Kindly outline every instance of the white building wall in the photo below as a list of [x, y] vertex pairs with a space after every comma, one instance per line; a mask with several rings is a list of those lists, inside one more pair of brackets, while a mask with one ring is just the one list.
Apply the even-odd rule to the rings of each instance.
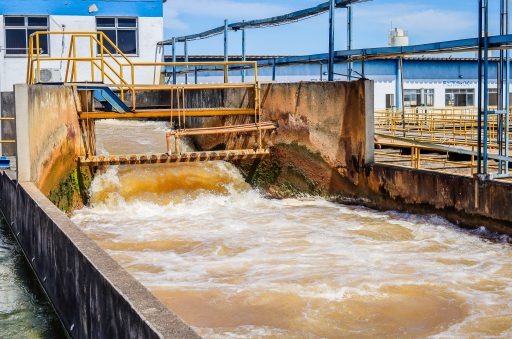
[[[157, 47], [157, 42], [163, 41], [163, 17], [138, 17], [138, 55], [128, 57], [133, 62], [153, 62], [162, 60], [162, 49]], [[0, 14], [0, 91], [12, 91], [15, 84], [26, 82], [27, 57], [13, 57], [5, 55], [5, 33], [3, 16]], [[83, 16], [50, 16], [49, 23], [50, 31], [85, 32], [96, 32], [96, 24], [95, 17]], [[50, 56], [55, 58], [66, 57], [70, 47], [70, 36], [51, 35], [49, 48]], [[137, 67], [135, 71], [135, 84], [148, 84], [159, 81], [160, 68], [150, 67]], [[90, 62], [80, 62], [77, 66], [77, 81], [92, 81]], [[41, 68], [56, 69], [60, 71], [62, 80], [64, 80], [67, 61], [46, 61], [41, 63]], [[80, 44], [77, 40], [77, 57], [90, 57], [89, 38], [80, 38]], [[130, 67], [123, 67], [123, 76], [129, 83], [131, 80]], [[118, 72], [119, 66], [108, 56], [105, 60]], [[100, 73], [98, 69], [95, 73], [95, 81], [100, 80]], [[114, 81], [119, 81], [112, 72], [108, 71]], [[126, 63], [121, 57], [116, 57], [120, 61]]]

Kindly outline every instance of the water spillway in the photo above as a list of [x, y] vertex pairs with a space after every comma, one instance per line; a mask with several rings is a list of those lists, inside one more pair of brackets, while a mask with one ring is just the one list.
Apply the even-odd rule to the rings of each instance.
[[[507, 337], [512, 335], [512, 248], [506, 243], [488, 240], [459, 229], [441, 218], [392, 212], [380, 212], [361, 207], [335, 204], [319, 198], [272, 200], [248, 185], [235, 167], [227, 163], [216, 163], [112, 167], [96, 176], [91, 186], [91, 205], [75, 212], [72, 218], [93, 239], [172, 310], [205, 337], [267, 336], [288, 337], [401, 336], [416, 337], [429, 335], [456, 336], [490, 335]], [[107, 153], [157, 152], [165, 149], [165, 123], [147, 122], [105, 122], [97, 122], [98, 149]]]

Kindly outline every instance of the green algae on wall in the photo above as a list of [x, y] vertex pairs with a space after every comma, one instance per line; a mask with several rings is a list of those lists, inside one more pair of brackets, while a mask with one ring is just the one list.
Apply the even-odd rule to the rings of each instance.
[[93, 178], [92, 169], [86, 168], [81, 168], [77, 166], [52, 189], [48, 195], [49, 200], [62, 211], [69, 214], [76, 209], [82, 208], [84, 206], [88, 203], [88, 192], [90, 184]]
[[320, 155], [312, 152], [305, 147], [294, 143], [288, 144], [280, 143], [272, 148], [271, 155], [263, 159], [257, 164], [256, 168], [252, 168], [252, 162], [243, 162], [239, 166], [249, 182], [255, 187], [263, 190], [270, 196], [276, 198], [284, 198], [295, 197], [305, 195], [322, 196], [326, 197], [329, 196], [328, 191], [318, 182], [313, 179], [300, 166], [296, 166], [293, 162], [287, 161], [283, 155], [293, 154], [298, 155], [308, 163], [325, 164]]

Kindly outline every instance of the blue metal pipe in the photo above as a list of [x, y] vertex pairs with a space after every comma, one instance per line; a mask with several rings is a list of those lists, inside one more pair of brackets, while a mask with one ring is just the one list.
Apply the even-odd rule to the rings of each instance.
[[[246, 30], [244, 29], [242, 29], [242, 61], [246, 61]], [[246, 73], [245, 68], [242, 68], [241, 74], [242, 80], [242, 82], [245, 82], [245, 77]]]
[[[188, 41], [184, 41], [184, 61], [187, 62], [189, 61], [188, 50]], [[185, 84], [188, 84], [188, 66], [186, 67], [185, 78]]]
[[478, 126], [477, 130], [478, 134], [477, 139], [477, 173], [482, 175], [482, 56], [483, 40], [482, 33], [483, 29], [482, 25], [483, 17], [482, 13], [483, 7], [483, 0], [479, 0], [479, 6], [478, 39], [478, 97], [477, 95], [478, 103], [478, 116], [477, 118], [478, 122]]
[[335, 0], [330, 0], [329, 15], [329, 48], [328, 71], [328, 81], [333, 81], [334, 79], [334, 40], [335, 36], [334, 33], [335, 25], [334, 27], [335, 15]]
[[[350, 5], [348, 6], [347, 7], [347, 50], [351, 50], [352, 48], [352, 38], [353, 40], [352, 33], [352, 18], [353, 20], [352, 11], [352, 6]], [[351, 77], [353, 69], [353, 64], [349, 62], [348, 64], [347, 62], [347, 70], [348, 80], [351, 80]]]
[[275, 81], [276, 79], [276, 64], [275, 59], [273, 59], [272, 72], [272, 81]]
[[[175, 40], [173, 37], [172, 52], [172, 60], [175, 64], [176, 60], [176, 46], [174, 39]], [[177, 76], [176, 67], [174, 63], [172, 70], [173, 76], [173, 84], [177, 84]]]
[[[240, 30], [246, 28], [253, 28], [273, 26], [293, 22], [317, 15], [321, 13], [329, 11], [330, 5], [330, 1], [314, 7], [293, 12], [284, 15], [262, 19], [233, 23], [228, 26], [228, 30]], [[181, 42], [207, 38], [217, 35], [222, 34], [224, 30], [224, 26], [220, 26], [200, 33], [179, 37], [175, 37], [175, 42]], [[338, 8], [344, 8], [351, 4], [360, 3], [372, 0], [335, 0], [335, 6]], [[168, 45], [173, 44], [172, 38], [158, 43], [160, 45]]]
[[[510, 51], [506, 49], [505, 53], [506, 63], [506, 70], [505, 74], [506, 80], [505, 89], [506, 93], [505, 98], [505, 111], [506, 109], [505, 118], [505, 141], [504, 139], [505, 147], [505, 157], [507, 158], [509, 157], [510, 139], [509, 135], [510, 127], [510, 68], [511, 64], [510, 55]], [[506, 0], [506, 13], [505, 18], [506, 22], [505, 27], [505, 32], [508, 36], [510, 27], [509, 25], [510, 21], [510, 0]], [[509, 175], [509, 163], [507, 160], [505, 163], [505, 174]]]
[[224, 61], [227, 62], [228, 60], [228, 23], [227, 19], [225, 20], [224, 21]]
[[489, 59], [488, 52], [489, 54], [488, 37], [488, 0], [484, 0], [484, 77], [483, 100], [484, 98], [483, 107], [483, 168], [483, 174], [487, 175], [488, 171], [488, 101], [489, 97], [488, 97], [489, 63]]
[[396, 60], [395, 85], [395, 107], [398, 108], [402, 108], [402, 104], [401, 95], [402, 97], [401, 90], [401, 80], [402, 76], [401, 75], [400, 64], [400, 60], [398, 57]]

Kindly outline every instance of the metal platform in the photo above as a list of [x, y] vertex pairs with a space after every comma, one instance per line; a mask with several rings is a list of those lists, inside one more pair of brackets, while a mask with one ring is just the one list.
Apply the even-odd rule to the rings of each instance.
[[78, 161], [80, 166], [124, 165], [147, 164], [180, 163], [194, 162], [217, 161], [242, 160], [247, 159], [254, 159], [264, 157], [271, 153], [268, 149], [253, 150], [251, 149], [246, 149], [242, 150], [213, 151], [195, 152], [185, 152], [178, 154], [143, 154], [121, 155], [79, 157]]

